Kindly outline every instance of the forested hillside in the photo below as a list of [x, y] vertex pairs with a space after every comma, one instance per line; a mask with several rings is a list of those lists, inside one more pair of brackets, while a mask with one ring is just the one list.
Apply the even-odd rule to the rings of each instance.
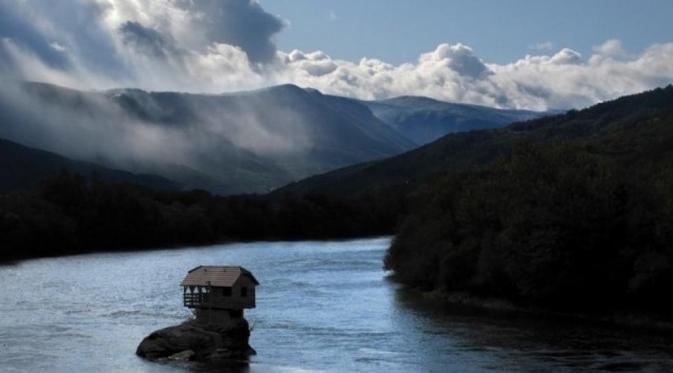
[[183, 192], [154, 190], [131, 184], [86, 177], [65, 171], [47, 180], [34, 190], [0, 194], [0, 261], [101, 251], [129, 250], [247, 240], [300, 239], [328, 239], [390, 234], [406, 208], [404, 200], [398, 197], [405, 194], [397, 190], [371, 191], [356, 197], [342, 197], [322, 194], [290, 195], [274, 198], [262, 195], [217, 196], [201, 190]]
[[673, 120], [673, 86], [625, 98], [555, 118], [511, 126], [506, 133], [529, 132], [536, 134], [513, 143], [513, 150], [487, 166], [451, 170], [424, 184], [415, 197], [416, 210], [405, 219], [386, 258], [386, 267], [394, 270], [400, 281], [415, 287], [445, 291], [462, 291], [567, 307], [609, 307], [616, 304], [660, 309], [668, 303], [662, 297], [673, 285]]
[[621, 131], [631, 126], [636, 126], [669, 112], [673, 106], [673, 87], [668, 87], [599, 104], [583, 110], [512, 124], [501, 129], [483, 130], [450, 134], [434, 142], [400, 155], [377, 161], [354, 165], [323, 174], [310, 177], [299, 182], [290, 184], [280, 189], [279, 193], [287, 192], [306, 193], [318, 191], [341, 194], [357, 193], [361, 190], [375, 186], [380, 187], [399, 184], [418, 184], [431, 176], [448, 171], [469, 170], [492, 163], [500, 157], [510, 154], [514, 144], [523, 141], [546, 143], [604, 136], [619, 139], [623, 135]]

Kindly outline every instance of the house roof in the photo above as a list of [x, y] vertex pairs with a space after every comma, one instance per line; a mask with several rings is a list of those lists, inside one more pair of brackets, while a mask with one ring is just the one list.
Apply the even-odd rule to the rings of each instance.
[[187, 275], [181, 283], [181, 286], [202, 286], [225, 287], [231, 287], [242, 276], [248, 276], [257, 286], [259, 283], [249, 271], [242, 267], [238, 266], [198, 266], [189, 271]]

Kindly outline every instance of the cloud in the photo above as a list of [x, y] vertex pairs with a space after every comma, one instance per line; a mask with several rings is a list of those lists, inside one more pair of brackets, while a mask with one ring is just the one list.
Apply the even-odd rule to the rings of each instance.
[[593, 50], [597, 55], [611, 57], [625, 57], [626, 53], [624, 49], [620, 40], [616, 39], [609, 39], [602, 44], [597, 46], [593, 46]]
[[119, 30], [124, 44], [136, 49], [142, 53], [147, 53], [158, 58], [166, 58], [170, 55], [177, 55], [179, 50], [175, 47], [174, 43], [157, 31], [153, 29], [142, 26], [139, 22], [128, 21], [120, 26]]
[[197, 20], [202, 31], [206, 37], [206, 44], [219, 43], [234, 45], [245, 51], [252, 62], [268, 62], [275, 57], [276, 47], [272, 40], [273, 36], [283, 29], [283, 22], [279, 18], [266, 12], [256, 0], [183, 0], [175, 3]]
[[[163, 57], [182, 48], [197, 53], [206, 54], [220, 43], [240, 48], [246, 54], [250, 63], [266, 63], [275, 58], [276, 52], [272, 37], [283, 28], [283, 21], [264, 11], [255, 0], [85, 0], [57, 1], [38, 0], [24, 1], [0, 0], [0, 37], [11, 41], [15, 47], [37, 58], [42, 64], [58, 70], [74, 70], [81, 68], [105, 74], [119, 80], [132, 77], [135, 61], [128, 56], [130, 49]], [[12, 63], [0, 52], [4, 58], [0, 62], [6, 65]]]
[[455, 45], [443, 44], [438, 46], [434, 52], [423, 54], [420, 59], [421, 64], [433, 65], [436, 67], [445, 67], [463, 76], [475, 78], [483, 77], [489, 73], [489, 69], [481, 60], [474, 55], [472, 49], [465, 45], [459, 43]]
[[539, 43], [536, 53], [505, 64], [490, 63], [481, 59], [476, 51], [463, 43], [441, 44], [431, 51], [421, 54], [415, 62], [394, 65], [378, 59], [364, 57], [359, 62], [336, 59], [321, 51], [278, 51], [273, 41], [286, 22], [266, 12], [256, 0], [77, 0], [57, 2], [43, 0], [21, 1], [0, 0], [0, 71], [15, 78], [50, 82], [79, 88], [100, 89], [123, 86], [147, 89], [214, 93], [258, 88], [275, 84], [290, 83], [316, 88], [327, 93], [370, 99], [384, 98], [401, 95], [423, 95], [444, 100], [510, 108], [545, 110], [587, 106], [597, 102], [671, 83], [673, 79], [673, 43], [656, 44], [639, 53], [629, 53], [619, 40], [612, 39], [593, 48], [593, 54], [585, 56], [570, 48], [563, 48], [552, 54], [552, 43]]
[[[70, 62], [62, 47], [58, 48], [53, 48], [47, 38], [31, 26], [29, 17], [25, 14], [21, 14], [19, 7], [14, 6], [7, 1], [2, 1], [0, 4], [0, 34], [5, 41], [11, 40], [16, 45], [32, 50], [35, 55], [47, 64], [56, 68], [64, 68], [68, 66]], [[5, 64], [11, 64], [9, 58], [5, 55], [1, 61]]]
[[[292, 169], [285, 176], [275, 163], [284, 164], [286, 160], [311, 158], [307, 155], [313, 148], [314, 131], [310, 131], [310, 123], [302, 113], [294, 111], [281, 100], [258, 98], [239, 99], [227, 96], [177, 96], [170, 94], [151, 94], [138, 90], [117, 90], [85, 93], [49, 85], [13, 82], [4, 82], [0, 95], [0, 137], [81, 160], [91, 161], [108, 166], [140, 173], [158, 173], [191, 186], [224, 188], [238, 177], [233, 175], [267, 171], [268, 180], [259, 179], [260, 186], [289, 181]], [[306, 169], [316, 172], [321, 171], [308, 161], [298, 167], [298, 177], [306, 176]]]
[[568, 48], [564, 48], [554, 55], [549, 61], [550, 64], [561, 65], [576, 65], [582, 63], [582, 57], [580, 53]]
[[[552, 55], [529, 55], [508, 64], [493, 64], [485, 63], [475, 56], [472, 50], [463, 45], [441, 45], [434, 51], [421, 55], [416, 63], [409, 63], [395, 66], [376, 59], [363, 59], [358, 63], [327, 58], [316, 59], [297, 51], [291, 53], [302, 58], [293, 58], [283, 55], [285, 64], [283, 71], [286, 80], [313, 87], [332, 93], [367, 98], [382, 98], [404, 94], [424, 95], [445, 100], [480, 104], [500, 107], [536, 109], [583, 107], [601, 101], [667, 84], [673, 83], [673, 43], [652, 45], [640, 55], [607, 58], [597, 54], [585, 59], [576, 51], [565, 48]], [[318, 69], [322, 74], [315, 74], [314, 68], [328, 65], [332, 71], [326, 74], [324, 69]]]
[[80, 95], [76, 93], [57, 89], [53, 92], [38, 86], [28, 86], [8, 82], [0, 93], [1, 118], [4, 124], [0, 129], [2, 137], [40, 148], [58, 152], [79, 159], [94, 159], [113, 164], [129, 163], [134, 160], [143, 159], [153, 162], [169, 162], [182, 163], [187, 162], [186, 142], [180, 139], [182, 135], [178, 130], [154, 126], [130, 117], [103, 95]]

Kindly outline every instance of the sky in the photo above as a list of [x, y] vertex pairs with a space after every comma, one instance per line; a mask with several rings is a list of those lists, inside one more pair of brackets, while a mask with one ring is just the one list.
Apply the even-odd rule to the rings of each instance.
[[357, 61], [363, 57], [372, 57], [396, 64], [415, 61], [421, 53], [431, 50], [441, 43], [461, 43], [469, 45], [486, 61], [505, 64], [528, 54], [558, 50], [565, 47], [574, 49], [584, 55], [590, 55], [592, 47], [611, 39], [619, 39], [630, 52], [639, 52], [655, 43], [669, 42], [673, 40], [673, 26], [670, 19], [673, 14], [673, 0], [575, 0], [553, 1], [529, 0], [340, 0], [336, 1], [306, 0], [263, 0], [264, 9], [288, 21], [289, 25], [277, 38], [280, 49], [323, 50], [332, 57]]
[[41, 81], [80, 89], [101, 90], [119, 87], [135, 87], [148, 90], [217, 93], [263, 88], [271, 85], [289, 83], [321, 90], [325, 93], [368, 99], [380, 99], [403, 95], [421, 95], [443, 100], [498, 107], [539, 110], [576, 108], [673, 83], [673, 29], [668, 18], [673, 12], [673, 0], [568, 0], [561, 2], [522, 0], [495, 1], [405, 0], [0, 0], [0, 79]]

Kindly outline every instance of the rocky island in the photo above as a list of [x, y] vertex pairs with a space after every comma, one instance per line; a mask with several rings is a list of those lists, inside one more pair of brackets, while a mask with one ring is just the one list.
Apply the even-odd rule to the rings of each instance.
[[191, 360], [212, 363], [229, 360], [245, 360], [251, 355], [255, 354], [255, 350], [248, 344], [250, 332], [247, 320], [243, 318], [229, 325], [209, 324], [202, 324], [195, 320], [190, 320], [178, 325], [158, 330], [152, 333], [141, 342], [137, 349], [136, 354], [142, 357], [152, 360]]
[[243, 308], [255, 308], [255, 287], [259, 284], [252, 274], [244, 268], [236, 266], [200, 266], [191, 270], [182, 282], [184, 305], [194, 310], [195, 318], [178, 325], [158, 330], [143, 339], [136, 351], [136, 355], [152, 360], [172, 360], [195, 361], [210, 363], [245, 360], [256, 352], [249, 344], [250, 329], [248, 321], [243, 317]]

